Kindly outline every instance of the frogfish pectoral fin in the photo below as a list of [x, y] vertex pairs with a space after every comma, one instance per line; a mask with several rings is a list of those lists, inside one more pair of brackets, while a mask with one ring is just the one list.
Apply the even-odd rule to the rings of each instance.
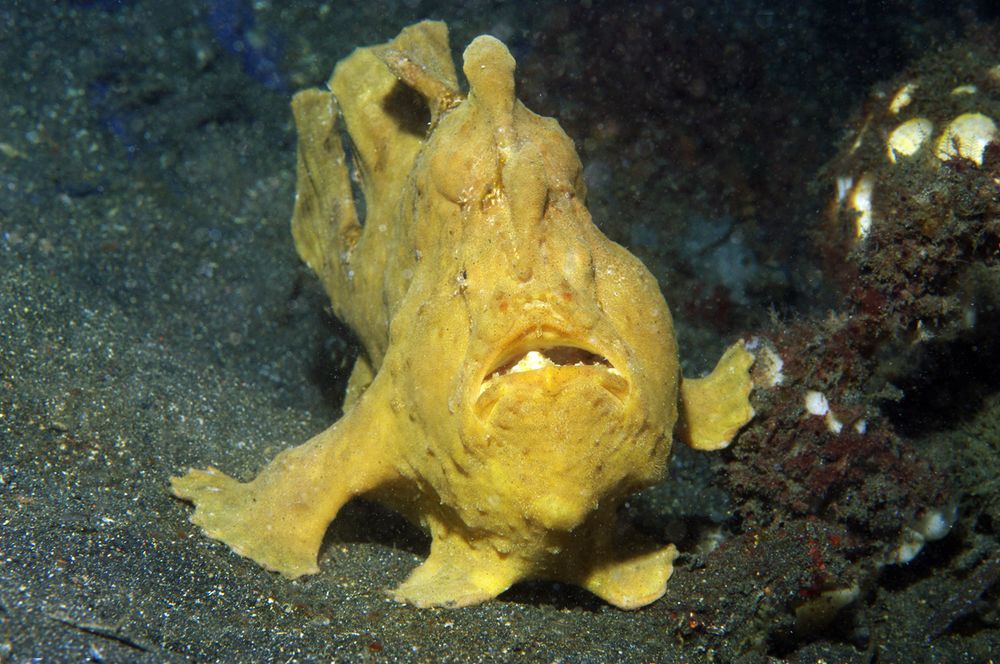
[[680, 391], [680, 407], [677, 431], [680, 438], [690, 446], [696, 449], [710, 451], [727, 447], [739, 430], [753, 418], [754, 411], [748, 398], [753, 386], [749, 371], [755, 359], [740, 341], [729, 347], [720, 359], [712, 373], [702, 379], [682, 379]]
[[369, 399], [363, 399], [336, 423], [304, 444], [281, 452], [251, 482], [243, 483], [211, 467], [206, 470], [191, 470], [184, 476], [171, 478], [172, 494], [196, 504], [190, 521], [202, 527], [208, 536], [223, 542], [237, 553], [289, 578], [318, 572], [318, 552], [328, 526], [349, 499], [397, 477], [387, 459], [387, 446], [383, 437], [391, 427], [370, 418]]

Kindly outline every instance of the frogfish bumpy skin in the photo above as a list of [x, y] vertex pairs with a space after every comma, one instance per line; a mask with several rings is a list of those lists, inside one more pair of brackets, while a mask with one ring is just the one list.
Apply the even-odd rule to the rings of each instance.
[[[461, 94], [443, 22], [421, 22], [386, 44], [357, 50], [337, 66], [327, 89], [298, 92], [292, 104], [299, 135], [296, 198], [292, 228], [297, 251], [321, 279], [336, 314], [356, 332], [364, 347], [350, 377], [342, 419], [304, 444], [279, 453], [253, 480], [244, 484], [211, 467], [172, 480], [173, 493], [196, 504], [192, 521], [242, 555], [290, 578], [318, 572], [318, 552], [328, 525], [347, 501], [362, 494], [384, 503], [429, 530], [432, 540], [429, 558], [392, 592], [397, 599], [421, 606], [466, 606], [489, 600], [522, 579], [550, 579], [583, 586], [615, 606], [630, 609], [650, 603], [663, 595], [677, 550], [632, 534], [616, 513], [626, 496], [663, 478], [676, 423], [679, 436], [698, 449], [722, 448], [753, 415], [748, 399], [752, 356], [737, 342], [707, 378], [681, 379], [671, 317], [655, 280], [638, 259], [598, 231], [586, 209], [581, 164], [572, 143], [555, 120], [533, 114], [514, 96], [514, 60], [502, 42], [485, 35], [474, 40], [463, 53], [469, 93]], [[341, 133], [348, 132], [365, 208], [359, 219]]]

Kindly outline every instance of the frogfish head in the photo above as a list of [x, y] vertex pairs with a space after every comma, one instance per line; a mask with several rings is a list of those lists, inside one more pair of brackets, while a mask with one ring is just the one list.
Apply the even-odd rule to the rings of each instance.
[[498, 40], [480, 36], [465, 51], [464, 70], [470, 85], [469, 97], [441, 119], [424, 152], [426, 167], [418, 188], [436, 200], [435, 229], [416, 229], [418, 246], [421, 232], [444, 233], [453, 240], [441, 261], [439, 286], [461, 300], [464, 353], [455, 364], [450, 403], [459, 405], [462, 422], [452, 455], [463, 459], [463, 473], [480, 486], [484, 502], [506, 510], [515, 509], [542, 528], [571, 530], [603, 503], [610, 503], [662, 477], [676, 414], [679, 373], [671, 318], [656, 281], [635, 257], [600, 233], [587, 211], [581, 165], [572, 142], [555, 121], [532, 113], [514, 97], [513, 58]]

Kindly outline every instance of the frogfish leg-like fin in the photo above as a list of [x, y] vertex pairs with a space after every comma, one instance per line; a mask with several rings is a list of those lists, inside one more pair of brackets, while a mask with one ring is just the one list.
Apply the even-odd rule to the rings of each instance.
[[727, 447], [740, 428], [750, 421], [755, 413], [748, 398], [753, 386], [749, 371], [755, 359], [740, 340], [727, 349], [710, 375], [699, 379], [682, 379], [680, 390], [680, 409], [677, 431], [680, 438], [694, 449], [711, 451]]
[[565, 582], [583, 587], [610, 604], [623, 609], [636, 609], [656, 601], [663, 595], [672, 572], [677, 550], [674, 546], [656, 542], [632, 530], [630, 526], [619, 521], [615, 510], [609, 507], [596, 514], [588, 529], [590, 533], [580, 533], [588, 542], [588, 546], [577, 549], [563, 561], [558, 577]]
[[292, 578], [318, 572], [317, 559], [320, 546], [328, 526], [343, 505], [353, 497], [399, 478], [390, 460], [394, 427], [386, 395], [379, 395], [377, 380], [357, 404], [332, 426], [302, 445], [282, 451], [250, 482], [242, 483], [214, 468], [191, 470], [184, 476], [170, 479], [174, 496], [193, 502], [196, 509], [190, 520], [201, 527], [208, 536], [226, 543], [237, 553], [253, 560], [266, 568]]
[[525, 567], [522, 561], [513, 556], [504, 556], [487, 542], [471, 543], [460, 536], [435, 527], [432, 522], [431, 527], [433, 537], [430, 554], [426, 560], [410, 574], [406, 580], [390, 593], [397, 601], [409, 603], [419, 607], [438, 607], [455, 608], [474, 605], [494, 598], [526, 575]]
[[639, 549], [635, 548], [626, 555], [620, 555], [592, 568], [589, 574], [578, 583], [613, 606], [623, 609], [636, 609], [654, 602], [664, 594], [667, 583], [673, 571], [673, 561], [677, 555], [677, 550], [673, 544], [654, 548]]

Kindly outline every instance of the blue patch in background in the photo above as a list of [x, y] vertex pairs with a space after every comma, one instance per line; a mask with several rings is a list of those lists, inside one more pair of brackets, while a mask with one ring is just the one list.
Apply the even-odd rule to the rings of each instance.
[[285, 92], [287, 88], [279, 66], [282, 52], [282, 40], [276, 35], [270, 32], [255, 31], [256, 19], [253, 6], [250, 0], [207, 0], [206, 4], [208, 9], [207, 22], [217, 43], [227, 52], [239, 57], [243, 71], [263, 86], [274, 91]]

